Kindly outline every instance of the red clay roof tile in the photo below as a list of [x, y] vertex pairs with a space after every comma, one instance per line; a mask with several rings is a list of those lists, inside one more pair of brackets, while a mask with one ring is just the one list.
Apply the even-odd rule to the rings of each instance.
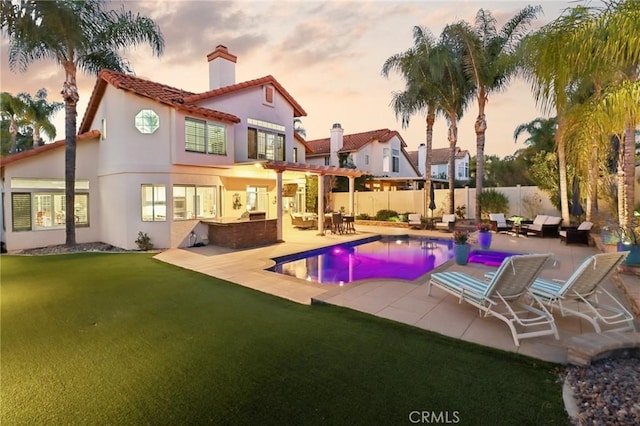
[[[0, 167], [4, 166], [8, 164], [46, 152], [66, 146], [66, 140], [63, 139], [28, 150], [24, 151], [1, 158], [0, 159]], [[101, 133], [97, 130], [93, 130], [77, 136], [77, 141], [89, 140], [99, 138]]]
[[264, 77], [223, 87], [198, 94], [194, 94], [189, 96], [185, 96], [184, 101], [186, 103], [191, 103], [242, 90], [266, 84], [272, 84], [291, 104], [294, 108], [294, 117], [307, 116], [306, 112], [273, 76], [269, 75]]
[[[406, 146], [405, 142], [397, 131], [393, 131], [388, 129], [380, 129], [376, 130], [347, 135], [343, 135], [343, 147], [337, 152], [350, 152], [357, 151], [365, 145], [376, 140], [383, 143], [387, 142], [395, 136], [396, 136], [400, 139], [402, 148]], [[311, 141], [307, 141], [313, 152], [310, 156], [317, 155], [324, 155], [329, 154], [330, 148], [330, 138], [324, 138]]]

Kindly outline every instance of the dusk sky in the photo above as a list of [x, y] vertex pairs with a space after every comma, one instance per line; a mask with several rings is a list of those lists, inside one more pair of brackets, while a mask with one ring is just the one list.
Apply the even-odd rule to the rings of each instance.
[[[518, 2], [514, 1], [328, 1], [324, 2], [310, 1], [158, 1], [126, 2], [126, 7], [152, 18], [160, 27], [165, 39], [165, 52], [160, 58], [153, 57], [148, 46], [123, 52], [137, 76], [193, 92], [208, 91], [208, 64], [205, 56], [221, 43], [237, 56], [236, 83], [272, 74], [308, 113], [301, 121], [309, 140], [328, 137], [332, 123], [340, 123], [347, 134], [385, 128], [399, 131], [411, 151], [425, 141], [424, 116], [413, 116], [409, 129], [403, 129], [390, 106], [393, 92], [404, 90], [404, 82], [397, 74], [386, 80], [380, 73], [386, 58], [412, 47], [412, 28], [416, 25], [426, 26], [437, 38], [445, 25], [462, 19], [472, 23], [479, 8], [489, 9], [500, 27], [519, 10], [529, 4], [542, 6], [544, 13], [533, 23], [536, 28], [554, 19], [566, 8], [577, 3], [569, 1]], [[535, 104], [528, 84], [516, 79], [505, 93], [490, 95], [487, 111], [486, 154], [503, 157], [522, 147], [522, 141], [514, 143], [513, 132], [518, 125], [545, 115]], [[10, 72], [7, 61], [7, 39], [2, 38], [1, 90], [12, 93], [27, 92], [33, 95], [42, 87], [48, 89], [49, 101], [62, 101], [60, 92], [64, 76], [62, 68], [53, 61], [40, 61], [32, 64], [24, 74]], [[477, 103], [471, 103], [459, 125], [458, 146], [475, 155], [475, 135], [473, 125], [477, 112]], [[82, 119], [96, 79], [78, 70], [80, 97], [78, 109], [78, 125]], [[448, 147], [445, 118], [438, 118], [434, 130], [434, 148]], [[55, 140], [64, 139], [64, 111], [54, 118], [58, 133]]]

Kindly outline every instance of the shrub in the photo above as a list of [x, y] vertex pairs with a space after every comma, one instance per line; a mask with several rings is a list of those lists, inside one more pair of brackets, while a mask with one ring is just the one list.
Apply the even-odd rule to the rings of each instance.
[[466, 205], [460, 205], [462, 206], [457, 206], [455, 209], [455, 214], [458, 220], [464, 220], [466, 216]]
[[502, 212], [505, 213], [509, 211], [509, 201], [508, 197], [504, 194], [494, 189], [488, 189], [482, 191], [479, 196], [479, 200], [481, 207], [481, 215], [487, 217], [491, 213], [498, 213]]
[[360, 213], [362, 214], [357, 215], [356, 219], [359, 220], [369, 220], [372, 218], [366, 213]]
[[385, 221], [392, 217], [394, 217], [399, 216], [397, 212], [393, 210], [386, 210], [382, 209], [384, 210], [379, 210], [376, 214], [376, 220], [381, 221]]
[[138, 246], [139, 249], [145, 251], [153, 249], [153, 243], [151, 243], [151, 239], [148, 235], [147, 233], [140, 231], [138, 233], [138, 237], [135, 241], [135, 242]]

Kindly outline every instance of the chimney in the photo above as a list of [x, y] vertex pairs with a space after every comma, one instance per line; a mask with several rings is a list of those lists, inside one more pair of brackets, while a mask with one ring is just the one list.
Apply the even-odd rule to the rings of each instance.
[[334, 123], [331, 130], [330, 145], [330, 165], [338, 167], [339, 165], [338, 151], [343, 147], [343, 135], [344, 131], [339, 123]]
[[423, 177], [427, 176], [425, 174], [426, 150], [426, 145], [421, 143], [418, 147], [418, 170]]
[[235, 84], [235, 64], [237, 60], [236, 56], [229, 53], [227, 47], [223, 45], [218, 45], [214, 51], [207, 55], [207, 57], [209, 64], [209, 90], [212, 90]]

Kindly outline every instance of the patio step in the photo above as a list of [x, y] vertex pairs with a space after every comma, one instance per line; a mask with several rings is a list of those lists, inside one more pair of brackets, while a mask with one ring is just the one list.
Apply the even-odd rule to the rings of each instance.
[[584, 366], [589, 365], [592, 361], [603, 358], [611, 354], [613, 351], [625, 349], [640, 349], [640, 333], [636, 332], [613, 332], [595, 333], [589, 333], [576, 336], [569, 339], [567, 343], [568, 351], [568, 362], [572, 364]]

